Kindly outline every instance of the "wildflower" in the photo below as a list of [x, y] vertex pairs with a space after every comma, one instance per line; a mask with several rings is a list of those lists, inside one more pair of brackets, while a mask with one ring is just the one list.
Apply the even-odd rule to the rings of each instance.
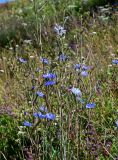
[[47, 113], [46, 116], [47, 119], [52, 120], [56, 119], [56, 115], [52, 113]]
[[38, 117], [38, 113], [36, 112], [34, 113], [33, 114], [34, 117]]
[[49, 64], [49, 62], [47, 58], [42, 58], [41, 56], [40, 60], [45, 64]]
[[56, 84], [56, 82], [54, 81], [47, 81], [46, 83], [45, 81], [45, 86], [51, 86]]
[[38, 91], [36, 92], [37, 96], [42, 97], [44, 97], [44, 94], [42, 92]]
[[61, 61], [66, 61], [67, 60], [67, 56], [62, 53], [62, 54], [59, 55], [58, 59]]
[[56, 75], [52, 73], [46, 73], [48, 74], [43, 74], [43, 78], [53, 78], [51, 79], [56, 78]]
[[45, 115], [40, 112], [36, 112], [32, 115], [34, 115], [34, 117], [43, 119], [46, 118], [46, 115]]
[[83, 65], [82, 67], [82, 71], [83, 69], [84, 71], [90, 69], [90, 66], [87, 66]]
[[42, 105], [42, 106], [39, 107], [39, 110], [42, 112], [47, 112], [48, 111], [46, 107]]
[[25, 127], [26, 126], [31, 127], [32, 125], [33, 124], [27, 121], [23, 121], [25, 122], [23, 123]]
[[80, 90], [80, 89], [73, 87], [69, 90], [75, 95], [78, 96], [82, 96], [82, 94]]
[[27, 61], [26, 60], [22, 58], [18, 58], [18, 60], [22, 63], [26, 63]]
[[86, 104], [86, 108], [91, 109], [95, 107], [97, 105], [94, 103], [88, 103], [90, 104]]
[[56, 24], [54, 28], [54, 30], [57, 34], [59, 36], [64, 36], [62, 35], [66, 34], [66, 30], [61, 26]]
[[88, 72], [84, 71], [82, 71], [81, 74], [81, 76], [85, 76], [83, 77], [88, 76]]
[[114, 64], [118, 64], [118, 59], [114, 59], [116, 60], [112, 60], [113, 65]]
[[80, 69], [81, 68], [81, 64], [75, 64], [74, 67], [76, 69]]

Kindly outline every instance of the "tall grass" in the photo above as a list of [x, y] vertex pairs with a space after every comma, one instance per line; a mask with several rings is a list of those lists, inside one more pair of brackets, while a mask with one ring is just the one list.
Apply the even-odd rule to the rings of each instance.
[[[15, 160], [61, 160], [59, 159], [68, 160], [103, 160], [107, 159], [112, 160], [116, 160], [118, 156], [117, 130], [118, 108], [118, 93], [117, 62], [118, 50], [117, 46], [118, 40], [118, 27], [117, 18], [114, 14], [112, 17], [100, 17], [95, 12], [94, 17], [89, 16], [89, 12], [82, 13], [76, 11], [76, 1], [52, 1], [40, 1], [36, 0], [25, 5], [20, 4], [13, 7], [10, 11], [11, 15], [8, 16], [9, 12], [5, 12], [6, 18], [1, 20], [5, 33], [4, 37], [9, 40], [1, 48], [0, 55], [0, 76], [1, 74], [0, 86], [1, 90], [0, 95], [0, 131], [1, 138], [0, 149], [0, 159]], [[9, 27], [10, 33], [13, 26], [15, 35], [11, 38], [5, 34]]]

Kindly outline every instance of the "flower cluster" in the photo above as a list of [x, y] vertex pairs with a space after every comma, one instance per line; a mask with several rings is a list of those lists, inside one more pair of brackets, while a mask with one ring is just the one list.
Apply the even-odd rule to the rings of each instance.
[[53, 79], [56, 78], [56, 75], [52, 73], [46, 73], [48, 74], [43, 74], [43, 78]]
[[43, 74], [43, 78], [45, 78], [46, 82], [43, 84], [46, 86], [52, 86], [56, 84], [56, 82], [49, 79], [53, 79], [56, 78], [56, 75], [52, 73], [46, 73], [48, 74]]
[[75, 69], [80, 71], [80, 75], [84, 77], [88, 76], [88, 70], [92, 67], [81, 64], [75, 64], [74, 67]]
[[36, 112], [33, 114], [35, 118], [46, 119], [51, 120], [55, 120], [56, 119], [56, 115], [52, 113], [48, 113], [44, 114], [40, 112]]
[[[43, 105], [39, 107], [39, 112], [34, 112], [33, 115], [35, 118], [45, 119], [50, 120], [55, 120], [56, 119], [56, 115], [53, 113], [48, 113], [48, 109]], [[23, 125], [26, 126], [30, 127], [34, 125], [33, 124], [27, 121], [24, 121]]]

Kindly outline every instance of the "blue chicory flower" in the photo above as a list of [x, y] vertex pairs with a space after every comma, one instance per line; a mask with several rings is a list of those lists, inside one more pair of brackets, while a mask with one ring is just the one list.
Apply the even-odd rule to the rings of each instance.
[[82, 70], [86, 71], [84, 70], [89, 70], [90, 68], [90, 66], [87, 66], [83, 65], [82, 68]]
[[44, 85], [47, 86], [51, 86], [56, 84], [56, 82], [54, 81], [47, 81], [47, 83], [46, 81]]
[[91, 109], [95, 107], [97, 105], [94, 103], [88, 103], [90, 104], [86, 104], [86, 108]]
[[40, 60], [45, 64], [49, 64], [49, 60], [46, 58], [44, 58], [40, 57]]
[[59, 55], [58, 58], [60, 61], [66, 61], [67, 60], [67, 56], [62, 53], [62, 54]]
[[48, 111], [47, 107], [46, 107], [42, 105], [42, 106], [39, 107], [39, 110], [42, 112], [47, 112]]
[[79, 88], [72, 87], [70, 90], [74, 95], [81, 97], [82, 95], [82, 94]]
[[118, 64], [118, 59], [114, 59], [116, 60], [112, 60], [113, 65], [114, 64]]
[[36, 112], [34, 113], [33, 114], [34, 117], [38, 117], [38, 113]]
[[47, 119], [51, 120], [55, 120], [56, 119], [56, 115], [52, 113], [47, 113], [46, 116]]
[[33, 124], [27, 121], [23, 121], [25, 122], [23, 123], [25, 127], [26, 126], [31, 127], [32, 125]]
[[65, 28], [60, 25], [58, 25], [56, 24], [54, 28], [54, 30], [57, 34], [59, 36], [64, 36], [62, 35], [66, 34], [66, 30], [64, 29]]
[[36, 112], [32, 115], [34, 115], [34, 117], [42, 119], [46, 118], [46, 115], [45, 115], [40, 112]]
[[22, 58], [18, 58], [18, 60], [22, 63], [26, 63], [28, 61]]
[[43, 78], [53, 78], [51, 79], [56, 78], [56, 75], [52, 73], [46, 73], [48, 74], [43, 74]]
[[76, 69], [80, 69], [81, 68], [81, 64], [75, 64], [74, 67]]
[[36, 92], [37, 96], [42, 97], [44, 97], [44, 93], [43, 93], [39, 91]]
[[88, 76], [88, 72], [84, 71], [82, 71], [81, 74], [81, 76], [85, 77]]

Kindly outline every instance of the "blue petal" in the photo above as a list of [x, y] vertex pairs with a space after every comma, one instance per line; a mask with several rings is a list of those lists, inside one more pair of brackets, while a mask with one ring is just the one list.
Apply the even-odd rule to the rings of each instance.
[[45, 115], [40, 112], [38, 112], [38, 117], [42, 119], [47, 117], [45, 116], [47, 115]]
[[97, 105], [94, 103], [88, 103], [90, 104], [86, 104], [86, 108], [91, 109], [95, 107]]
[[47, 81], [46, 83], [45, 81], [45, 86], [51, 86], [56, 84], [56, 82], [54, 81]]
[[75, 64], [74, 67], [76, 69], [80, 69], [81, 68], [81, 64]]
[[52, 120], [56, 119], [56, 115], [52, 113], [47, 113], [46, 116], [47, 119]]
[[114, 64], [118, 64], [118, 59], [114, 59], [116, 60], [112, 60], [113, 65]]
[[23, 121], [25, 122], [23, 123], [25, 127], [26, 126], [31, 127], [32, 125], [33, 124], [27, 121]]
[[42, 118], [46, 118], [46, 115], [45, 115], [40, 112], [35, 112], [33, 115], [34, 117], [44, 119]]
[[44, 97], [44, 94], [42, 92], [38, 91], [35, 93], [40, 97]]
[[88, 72], [84, 71], [82, 71], [81, 74], [81, 76], [85, 77], [88, 76]]
[[18, 58], [21, 63], [26, 63], [27, 61], [26, 60], [22, 58]]
[[87, 66], [83, 65], [82, 68], [82, 70], [86, 70], [90, 69], [90, 66]]
[[45, 64], [49, 64], [49, 62], [47, 58], [41, 58], [43, 57], [40, 58], [43, 63]]
[[48, 74], [43, 74], [43, 78], [56, 78], [56, 75], [52, 73], [46, 73]]

